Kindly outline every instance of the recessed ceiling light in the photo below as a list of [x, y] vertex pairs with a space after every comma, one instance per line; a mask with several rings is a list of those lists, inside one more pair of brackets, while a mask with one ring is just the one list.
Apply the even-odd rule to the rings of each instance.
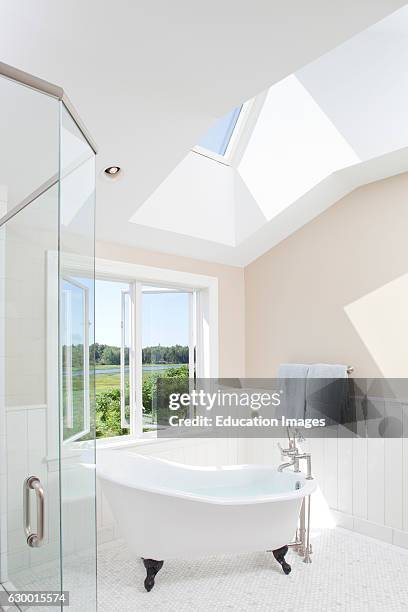
[[106, 168], [105, 169], [104, 171], [106, 175], [110, 176], [114, 176], [118, 174], [121, 170], [122, 169], [118, 166], [110, 166]]

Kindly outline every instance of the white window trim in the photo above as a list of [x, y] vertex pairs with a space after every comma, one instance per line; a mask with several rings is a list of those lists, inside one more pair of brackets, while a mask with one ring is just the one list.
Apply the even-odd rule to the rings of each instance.
[[[132, 309], [133, 300], [132, 299], [132, 287], [130, 284], [129, 289], [121, 291], [121, 332], [120, 355], [120, 414], [121, 426], [124, 430], [130, 428], [131, 424], [126, 419], [126, 396], [125, 391], [126, 387], [125, 382], [125, 360], [126, 348], [128, 348], [129, 354], [129, 413], [131, 416], [133, 391], [131, 378], [133, 369], [132, 366], [131, 354], [132, 340], [132, 326], [133, 322]], [[130, 346], [126, 347], [126, 300], [127, 296], [130, 301]]]
[[[135, 334], [133, 344], [136, 353], [133, 357], [136, 373], [140, 371], [142, 355], [140, 334], [136, 335], [136, 328], [140, 328], [137, 317], [141, 314], [141, 284], [155, 284], [162, 286], [198, 290], [196, 297], [197, 336], [196, 340], [200, 353], [197, 357], [197, 370], [196, 374], [198, 378], [219, 378], [218, 295], [218, 278], [189, 272], [143, 265], [100, 258], [95, 258], [95, 278], [100, 279], [123, 281], [133, 283], [135, 287], [133, 303], [133, 319], [136, 323], [130, 333]], [[47, 297], [49, 312], [55, 317], [55, 299], [58, 299], [58, 272], [59, 258], [58, 253], [49, 251], [47, 259], [48, 286]], [[64, 252], [63, 257], [64, 274], [80, 274], [91, 277], [91, 258]], [[133, 434], [95, 440], [98, 448], [123, 445], [127, 446], [139, 441], [154, 439], [153, 435], [132, 433]], [[54, 333], [56, 322], [54, 317], [47, 317], [47, 361], [51, 372], [55, 364], [53, 360], [58, 352], [58, 341]], [[48, 376], [47, 387], [47, 403], [58, 402], [58, 377]], [[142, 410], [132, 409], [131, 414], [133, 432], [142, 432]], [[142, 407], [142, 389], [140, 384], [135, 384], [135, 405]], [[82, 448], [87, 442], [74, 442], [71, 447]], [[57, 411], [49, 410], [49, 418], [58, 419]], [[54, 440], [49, 440], [49, 449], [53, 448]], [[48, 431], [59, 431], [51, 426]]]
[[[218, 278], [187, 272], [123, 262], [97, 258], [95, 262], [96, 277], [100, 279], [111, 279], [138, 282], [142, 284], [155, 284], [170, 287], [200, 290], [200, 318], [206, 322], [207, 333], [203, 329], [205, 348], [198, 376], [204, 378], [218, 378]], [[140, 312], [139, 304], [141, 297], [141, 286], [135, 297], [135, 308]]]

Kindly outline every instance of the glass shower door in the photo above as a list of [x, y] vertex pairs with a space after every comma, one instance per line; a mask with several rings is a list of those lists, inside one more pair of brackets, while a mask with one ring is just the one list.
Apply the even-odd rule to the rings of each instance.
[[5, 430], [6, 498], [7, 504], [2, 518], [7, 527], [2, 539], [7, 536], [7, 542], [2, 541], [6, 554], [2, 556], [2, 578], [10, 590], [48, 590], [59, 591], [61, 586], [60, 539], [60, 509], [59, 439], [58, 398], [47, 401], [52, 381], [58, 381], [58, 359], [52, 359], [46, 338], [58, 337], [58, 277], [47, 279], [46, 258], [48, 252], [58, 252], [58, 189], [56, 185], [6, 223], [3, 229], [5, 262], [4, 294], [5, 298], [4, 346], [5, 352], [5, 410], [3, 415]]
[[47, 343], [58, 336], [58, 271], [51, 280], [47, 266], [48, 253], [59, 253], [59, 101], [4, 78], [0, 78], [0, 217], [9, 212], [11, 217], [0, 227], [0, 520], [0, 581], [7, 590], [61, 590], [59, 438], [59, 399], [50, 397], [50, 383], [58, 384], [58, 352], [53, 355]]
[[[0, 63], [0, 312], [0, 590], [69, 592], [70, 612], [96, 611], [96, 536], [94, 356], [94, 261], [95, 153], [65, 103], [62, 90], [7, 67]], [[61, 605], [58, 601], [43, 609], [57, 610]]]

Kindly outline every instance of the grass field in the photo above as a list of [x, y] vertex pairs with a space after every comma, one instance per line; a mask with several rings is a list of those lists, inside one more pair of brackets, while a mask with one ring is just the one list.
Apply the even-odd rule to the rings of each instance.
[[[160, 364], [156, 363], [145, 363], [144, 362], [143, 367], [147, 367], [153, 369], [165, 369], [169, 367], [178, 367], [182, 365], [186, 365], [187, 364], [171, 363]], [[119, 372], [120, 367], [119, 365], [99, 364], [98, 364], [94, 367], [98, 370], [105, 369], [118, 369]]]
[[[109, 369], [107, 370], [118, 370], [114, 373], [97, 373], [95, 376], [95, 393], [97, 394], [108, 390], [114, 387], [120, 387], [120, 366], [104, 365], [96, 365], [97, 370]], [[155, 365], [157, 366], [157, 374], [164, 371], [163, 365], [156, 364], [144, 364], [152, 369], [147, 370], [143, 370], [143, 381], [147, 377], [155, 374]], [[170, 367], [179, 366], [184, 364], [165, 364]]]
[[120, 376], [119, 372], [116, 374], [97, 374], [95, 377], [95, 393], [97, 394], [108, 390], [113, 387], [120, 387]]
[[[90, 379], [91, 390], [95, 379], [96, 409], [96, 437], [102, 437], [128, 434], [128, 429], [121, 429], [120, 420], [120, 365], [96, 365], [96, 375], [91, 374]], [[84, 402], [84, 385], [83, 370], [73, 367], [72, 387], [73, 426], [67, 427], [64, 418], [64, 439], [69, 439], [76, 433], [82, 431], [85, 425], [83, 408]], [[147, 382], [147, 386], [143, 385], [143, 397], [146, 401], [145, 406], [150, 406], [151, 401], [151, 387], [155, 379], [170, 369], [177, 368], [185, 364], [143, 364], [143, 382], [150, 379], [151, 382]], [[143, 417], [144, 424], [143, 431], [154, 430], [151, 414], [145, 413]], [[63, 382], [64, 413], [66, 414], [67, 388], [66, 390], [67, 379], [64, 375]], [[126, 376], [126, 395], [129, 396], [128, 378]], [[81, 439], [90, 439], [90, 435], [85, 434]]]

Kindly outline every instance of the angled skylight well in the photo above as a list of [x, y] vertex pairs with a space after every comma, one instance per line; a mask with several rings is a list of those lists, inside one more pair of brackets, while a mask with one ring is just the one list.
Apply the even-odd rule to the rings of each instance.
[[233, 146], [242, 125], [247, 109], [247, 103], [236, 107], [215, 122], [199, 141], [193, 151], [214, 159], [223, 163], [228, 163]]

